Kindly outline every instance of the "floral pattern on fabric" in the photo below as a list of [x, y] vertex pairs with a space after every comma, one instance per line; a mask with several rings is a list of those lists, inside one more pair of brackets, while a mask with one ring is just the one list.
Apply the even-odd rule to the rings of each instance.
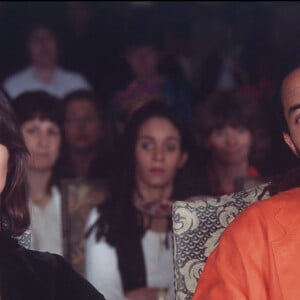
[[184, 201], [178, 201], [174, 202], [172, 211], [173, 229], [174, 258], [175, 286], [176, 300], [188, 300], [192, 299], [198, 280], [208, 257], [218, 244], [221, 234], [227, 226], [239, 213], [251, 204], [258, 200], [269, 198], [269, 194], [267, 192], [262, 195], [264, 189], [269, 183], [264, 183], [248, 190], [244, 190], [236, 193], [216, 197], [206, 196], [198, 196], [192, 197]]

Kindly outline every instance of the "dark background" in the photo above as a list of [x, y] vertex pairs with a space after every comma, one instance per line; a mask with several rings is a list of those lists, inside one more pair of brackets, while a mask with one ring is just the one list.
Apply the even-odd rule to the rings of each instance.
[[[281, 62], [299, 50], [300, 24], [299, 18], [300, 12], [300, 3], [287, 1], [225, 2], [219, 1], [215, 2], [203, 1], [196, 2], [182, 1], [178, 2], [160, 1], [121, 1], [80, 2], [87, 6], [89, 22], [84, 34], [76, 34], [69, 24], [82, 18], [82, 9], [72, 14], [70, 22], [70, 2], [35, 2], [1, 1], [0, 6], [0, 81], [23, 67], [27, 64], [27, 56], [24, 36], [28, 24], [37, 18], [50, 22], [57, 31], [61, 49], [60, 64], [64, 67], [81, 73], [87, 77], [99, 93], [108, 101], [115, 91], [121, 87], [126, 80], [126, 69], [122, 55], [123, 46], [132, 24], [137, 27], [147, 25], [154, 28], [161, 33], [174, 30], [183, 40], [190, 41], [192, 60], [198, 71], [200, 83], [202, 66], [209, 55], [213, 50], [228, 47], [232, 44], [240, 44], [248, 50], [249, 55], [253, 57], [263, 50], [272, 58], [271, 75], [276, 77]], [[284, 158], [280, 165], [280, 170], [288, 168], [294, 164], [294, 159], [285, 145], [281, 141], [279, 145], [275, 144], [275, 159], [280, 161], [280, 155]], [[275, 133], [275, 140], [280, 139], [280, 134]], [[197, 75], [195, 83], [197, 89]]]
[[[194, 58], [199, 68], [211, 50], [224, 41], [228, 27], [233, 31], [233, 40], [244, 42], [252, 40], [255, 45], [263, 41], [268, 42], [275, 51], [282, 53], [295, 45], [298, 39], [300, 26], [299, 18], [300, 8], [300, 3], [284, 1], [278, 2], [273, 1], [247, 2], [211, 2], [207, 1], [199, 2], [184, 1], [179, 2], [159, 1], [130, 1], [126, 2], [116, 1], [103, 1], [99, 2], [87, 2], [92, 13], [90, 29], [94, 37], [94, 45], [77, 45], [82, 48], [94, 47], [99, 52], [95, 66], [98, 70], [98, 74], [115, 69], [122, 46], [122, 41], [126, 35], [126, 24], [133, 21], [137, 24], [148, 23], [158, 28], [165, 29], [176, 24], [182, 24], [182, 35], [189, 34], [193, 44]], [[0, 6], [0, 38], [1, 44], [0, 55], [0, 80], [22, 67], [26, 64], [26, 54], [22, 37], [27, 24], [34, 18], [39, 17], [51, 21], [56, 27], [62, 41], [63, 46], [66, 47], [67, 40], [65, 34], [67, 19], [66, 15], [68, 2], [35, 2], [1, 1]], [[66, 52], [62, 56], [61, 63], [64, 64], [64, 56]], [[118, 74], [114, 75], [117, 81]]]

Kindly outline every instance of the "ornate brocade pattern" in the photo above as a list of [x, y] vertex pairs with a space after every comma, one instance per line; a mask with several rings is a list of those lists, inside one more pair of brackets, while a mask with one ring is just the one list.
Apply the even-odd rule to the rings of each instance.
[[203, 196], [197, 196], [189, 198], [185, 201], [178, 201], [174, 202], [172, 210], [173, 230], [174, 260], [175, 286], [176, 300], [191, 300], [200, 275], [207, 259], [210, 254], [217, 245], [220, 237], [227, 225], [244, 209], [251, 204], [258, 200], [269, 198], [269, 194], [266, 193], [261, 197], [262, 192], [269, 183], [265, 183], [253, 188], [232, 194], [217, 197]]
[[19, 244], [25, 248], [30, 249], [31, 245], [31, 232], [30, 230], [26, 230], [22, 235], [17, 237], [16, 239], [17, 239]]

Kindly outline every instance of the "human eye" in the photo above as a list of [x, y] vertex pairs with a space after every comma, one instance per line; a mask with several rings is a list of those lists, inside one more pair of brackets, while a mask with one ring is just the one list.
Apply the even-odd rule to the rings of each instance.
[[33, 127], [27, 127], [25, 130], [26, 133], [32, 135], [39, 133], [38, 132], [38, 128], [35, 126], [31, 126]]
[[178, 145], [174, 143], [170, 143], [166, 144], [165, 148], [167, 152], [174, 152], [178, 149]]
[[222, 137], [224, 134], [224, 129], [222, 128], [218, 128], [214, 130], [213, 129], [212, 135], [216, 137]]
[[85, 119], [86, 122], [95, 122], [97, 120], [97, 116], [95, 115], [88, 115]]
[[72, 118], [66, 118], [65, 120], [65, 124], [66, 122], [69, 126], [70, 125], [76, 124], [77, 120], [78, 119]]
[[148, 141], [142, 141], [140, 145], [143, 150], [149, 151], [153, 149], [153, 143], [152, 143]]
[[300, 124], [300, 114], [299, 114], [295, 116], [295, 124]]
[[61, 132], [57, 129], [56, 129], [52, 128], [54, 129], [49, 129], [48, 131], [48, 135], [51, 136], [58, 136], [60, 133]]

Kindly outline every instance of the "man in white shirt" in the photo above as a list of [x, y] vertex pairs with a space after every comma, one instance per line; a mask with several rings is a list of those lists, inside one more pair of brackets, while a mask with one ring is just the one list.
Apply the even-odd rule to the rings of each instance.
[[30, 29], [27, 41], [27, 47], [29, 55], [30, 63], [28, 67], [12, 75], [3, 82], [3, 88], [10, 98], [13, 99], [22, 93], [27, 91], [42, 90], [47, 92], [59, 98], [63, 98], [67, 94], [79, 89], [92, 89], [92, 88], [88, 81], [80, 74], [65, 70], [58, 66], [58, 47], [57, 38], [50, 26], [42, 23], [37, 23]]

